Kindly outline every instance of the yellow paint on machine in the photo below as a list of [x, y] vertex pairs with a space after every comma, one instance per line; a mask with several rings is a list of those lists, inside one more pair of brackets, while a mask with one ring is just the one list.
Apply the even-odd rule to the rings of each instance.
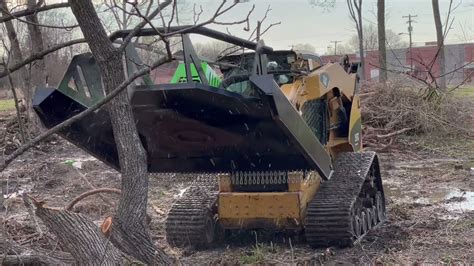
[[299, 196], [299, 192], [278, 192], [256, 193], [246, 193], [240, 192], [238, 193], [220, 193], [218, 203], [219, 217], [220, 219], [227, 218], [291, 218], [300, 219]]
[[361, 130], [362, 132], [361, 121], [360, 96], [359, 95], [354, 95], [352, 103], [350, 118], [349, 127], [349, 141], [355, 151], [358, 151], [362, 149]]
[[[347, 74], [339, 64], [329, 63], [301, 78], [296, 79], [293, 83], [281, 85], [281, 90], [298, 111], [299, 109], [307, 101], [320, 98], [332, 91], [333, 89], [337, 88], [347, 100], [351, 100], [353, 96], [355, 83], [356, 83], [356, 74]], [[328, 76], [328, 84], [322, 84], [321, 79], [322, 74]]]
[[320, 176], [315, 172], [313, 172], [311, 178], [295, 183], [289, 184], [289, 192], [220, 192], [218, 200], [218, 214], [220, 223], [223, 227], [228, 229], [243, 228], [265, 228], [269, 226], [284, 229], [289, 229], [302, 228], [303, 222], [305, 216], [308, 203], [313, 198], [320, 186]]

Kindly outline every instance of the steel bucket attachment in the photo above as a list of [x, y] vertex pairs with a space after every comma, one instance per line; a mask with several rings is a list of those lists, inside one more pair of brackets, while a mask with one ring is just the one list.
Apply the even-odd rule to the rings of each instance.
[[[324, 179], [331, 175], [331, 163], [330, 158], [314, 134], [281, 91], [271, 75], [265, 75], [260, 63], [259, 70], [260, 74], [255, 73], [248, 78], [251, 93], [241, 94], [210, 86], [208, 81], [200, 68], [201, 62], [193, 49], [188, 36], [183, 34], [184, 59], [186, 66], [187, 83], [151, 85], [151, 80], [146, 76], [136, 81], [134, 85], [128, 88], [129, 97], [133, 110], [139, 135], [148, 155], [148, 168], [150, 172], [162, 173], [167, 172], [211, 172], [317, 170]], [[38, 88], [32, 105], [46, 127], [50, 128], [83, 111], [96, 102], [104, 97], [99, 68], [90, 54], [83, 54], [74, 57], [59, 88]], [[79, 120], [58, 134], [115, 169], [119, 169], [118, 157], [109, 116], [105, 107]], [[126, 48], [126, 63], [128, 75], [141, 66], [137, 53], [132, 49]], [[260, 51], [271, 50], [271, 48], [235, 38], [227, 36], [232, 41]], [[191, 64], [197, 66], [201, 83], [193, 82], [191, 72]], [[211, 35], [216, 33], [206, 28], [204, 33]], [[219, 34], [212, 37], [225, 40]], [[143, 35], [150, 34], [144, 30]]]
[[[251, 78], [252, 86], [262, 94], [258, 97], [250, 97], [197, 83], [170, 84], [135, 87], [131, 99], [138, 131], [148, 155], [149, 172], [215, 172], [320, 169], [326, 175], [331, 171], [316, 164], [316, 158], [328, 158], [325, 152], [312, 132], [276, 85], [271, 76], [257, 76]], [[108, 112], [102, 109], [75, 123], [60, 133], [63, 137], [96, 157], [117, 169], [118, 159]], [[56, 89], [46, 88], [37, 90], [34, 102], [34, 107], [44, 125], [50, 128], [72, 116], [85, 110], [87, 107]]]

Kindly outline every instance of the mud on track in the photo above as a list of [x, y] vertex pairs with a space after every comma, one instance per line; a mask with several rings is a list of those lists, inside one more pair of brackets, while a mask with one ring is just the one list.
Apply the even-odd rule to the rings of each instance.
[[[420, 151], [411, 145], [380, 155], [388, 205], [388, 221], [371, 232], [359, 245], [345, 249], [312, 249], [307, 246], [301, 236], [286, 232], [237, 232], [209, 249], [197, 251], [173, 249], [168, 246], [164, 237], [164, 219], [173, 202], [182, 194], [187, 185], [174, 182], [172, 177], [150, 179], [150, 196], [148, 213], [152, 218], [150, 225], [155, 242], [171, 255], [178, 257], [185, 264], [228, 264], [251, 263], [285, 264], [298, 263], [305, 265], [324, 263], [412, 263], [416, 262], [435, 263], [474, 263], [474, 213], [473, 206], [474, 176], [469, 171], [474, 159], [473, 151], [468, 149], [453, 159], [438, 153]], [[68, 143], [58, 138], [52, 138], [40, 147], [27, 152], [0, 174], [0, 182], [5, 199], [0, 214], [7, 237], [26, 247], [59, 254], [62, 247], [57, 244], [55, 237], [40, 224], [43, 235], [39, 233], [21, 200], [20, 193], [28, 193], [35, 198], [45, 200], [49, 206], [63, 207], [75, 197], [93, 187], [120, 188], [120, 174]], [[88, 216], [99, 224], [108, 216], [112, 214], [118, 199], [115, 195], [91, 196], [77, 204], [74, 210]], [[4, 127], [0, 127], [0, 138], [4, 133]]]

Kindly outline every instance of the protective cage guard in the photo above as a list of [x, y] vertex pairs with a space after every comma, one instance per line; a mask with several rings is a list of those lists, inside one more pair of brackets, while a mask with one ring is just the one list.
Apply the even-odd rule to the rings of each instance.
[[[190, 82], [178, 84], [140, 85], [128, 89], [138, 131], [148, 155], [148, 167], [150, 172], [162, 173], [169, 172], [201, 172], [272, 171], [317, 170], [322, 178], [329, 178], [332, 172], [330, 158], [314, 134], [281, 91], [271, 75], [251, 75], [250, 82], [253, 90], [258, 94], [254, 97], [246, 96], [216, 88], [205, 84]], [[84, 101], [83, 94], [97, 95], [102, 92], [101, 86], [90, 80], [86, 73], [96, 65], [89, 53], [75, 56], [61, 85], [72, 77], [76, 83], [75, 94], [71, 94], [63, 87], [57, 88], [38, 88], [33, 101], [34, 109], [46, 127], [50, 128], [87, 109], [91, 105]], [[59, 133], [63, 137], [115, 169], [119, 168], [118, 157], [109, 116], [105, 109], [99, 109]], [[271, 48], [253, 43], [245, 43], [247, 47], [263, 51], [271, 50]], [[193, 47], [183, 45], [185, 49], [192, 50], [183, 52], [194, 57]], [[79, 75], [71, 75], [75, 71], [80, 71]], [[88, 57], [90, 61], [77, 59]], [[228, 36], [231, 40], [236, 37]], [[97, 81], [96, 75], [93, 80]]]

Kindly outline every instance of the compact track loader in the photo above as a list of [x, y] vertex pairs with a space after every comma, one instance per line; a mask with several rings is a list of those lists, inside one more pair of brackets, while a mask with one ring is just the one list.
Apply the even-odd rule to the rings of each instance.
[[[287, 51], [275, 51], [261, 42], [255, 43], [202, 27], [173, 27], [182, 33], [182, 63], [170, 84], [155, 84], [146, 76], [136, 81], [128, 90], [140, 137], [148, 155], [148, 168], [151, 173], [193, 173], [200, 178], [207, 175], [217, 177], [217, 184], [198, 182], [193, 183], [171, 208], [166, 221], [166, 238], [171, 245], [201, 247], [212, 243], [222, 230], [268, 228], [303, 231], [310, 246], [350, 246], [360, 239], [373, 227], [385, 220], [385, 201], [377, 156], [372, 152], [362, 152], [360, 105], [357, 74], [354, 69], [346, 64], [333, 63], [323, 64], [318, 56]], [[39, 88], [34, 98], [34, 108], [46, 127], [51, 127], [86, 109], [104, 96], [99, 69], [90, 53], [75, 56], [58, 88]], [[119, 170], [118, 158], [109, 116], [106, 110], [100, 109], [62, 131], [60, 135], [105, 163]], [[202, 62], [195, 52], [189, 34], [199, 34], [230, 43], [254, 52], [233, 54], [221, 58], [216, 62]], [[126, 73], [130, 74], [142, 66], [138, 53], [130, 45], [125, 53]], [[157, 35], [155, 29], [142, 29], [137, 36]], [[120, 31], [111, 39], [124, 38], [130, 31]]]

